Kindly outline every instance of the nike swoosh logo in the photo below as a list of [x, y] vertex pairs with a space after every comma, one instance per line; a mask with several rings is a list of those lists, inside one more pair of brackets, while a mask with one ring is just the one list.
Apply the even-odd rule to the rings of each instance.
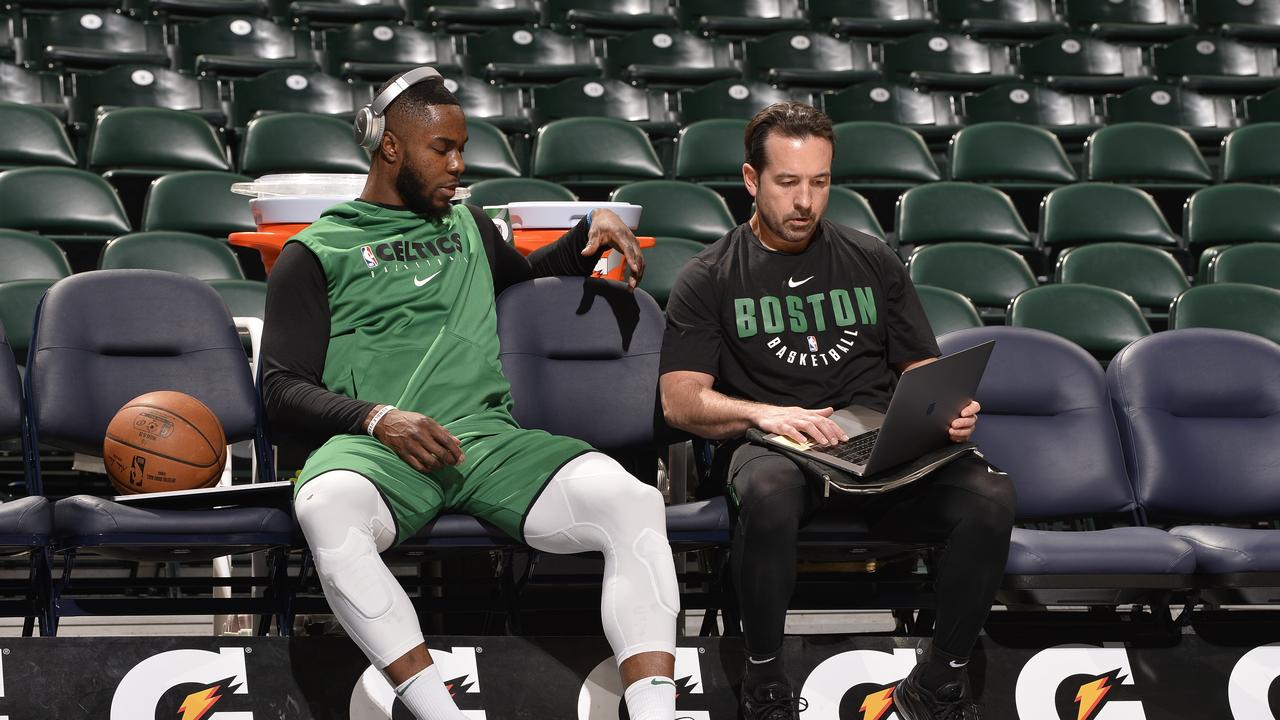
[[397, 688], [395, 691], [397, 695], [402, 697], [406, 693], [407, 693], [411, 685], [418, 680], [418, 676], [414, 676], [401, 688]]
[[751, 664], [760, 665], [769, 663], [775, 660], [777, 656], [766, 658], [767, 659], [758, 660], [754, 658], [748, 657], [748, 660]]
[[791, 288], [795, 288], [799, 287], [804, 284], [813, 279], [813, 275], [798, 282], [791, 278], [788, 279], [788, 286]]
[[651, 685], [669, 685], [676, 688], [676, 685], [673, 681], [664, 679], [655, 679], [657, 678], [651, 680]]
[[414, 282], [415, 286], [420, 287], [424, 286], [442, 272], [441, 270], [424, 279], [418, 279], [415, 275]]
[[966, 666], [968, 661], [958, 663], [954, 661], [949, 661], [948, 663], [950, 667], [955, 668], [962, 668]]

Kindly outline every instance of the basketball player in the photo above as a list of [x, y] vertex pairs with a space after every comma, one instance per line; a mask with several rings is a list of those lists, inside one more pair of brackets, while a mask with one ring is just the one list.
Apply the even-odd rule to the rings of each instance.
[[[538, 550], [553, 553], [603, 552], [605, 562], [601, 616], [623, 678], [626, 704], [632, 720], [673, 720], [676, 687], [672, 680], [678, 595], [661, 494], [579, 440], [520, 428], [512, 418], [510, 388], [499, 366], [494, 297], [504, 288], [535, 276], [588, 275], [606, 246], [625, 255], [634, 288], [644, 268], [635, 237], [614, 213], [597, 209], [555, 243], [525, 259], [502, 239], [493, 224], [479, 209], [450, 203], [463, 171], [467, 129], [462, 109], [435, 71], [421, 67], [389, 81], [370, 108], [372, 159], [367, 181], [358, 200], [335, 206], [285, 246], [270, 277], [264, 331], [264, 401], [272, 430], [309, 440], [321, 447], [306, 461], [295, 487], [295, 509], [332, 612], [418, 720], [463, 720], [428, 653], [414, 607], [378, 554], [413, 535], [440, 512], [453, 511], [480, 517]], [[386, 130], [375, 125], [381, 109]]]
[[[826, 446], [849, 439], [830, 418], [834, 409], [858, 403], [885, 412], [898, 375], [939, 356], [935, 338], [901, 260], [881, 241], [825, 219], [834, 145], [831, 121], [822, 112], [801, 103], [780, 103], [764, 109], [747, 125], [744, 181], [756, 204], [756, 214], [685, 265], [667, 304], [667, 326], [661, 363], [661, 397], [668, 423], [703, 437], [722, 440], [716, 458], [727, 466], [728, 493], [739, 509], [730, 559], [748, 655], [742, 693], [743, 716], [748, 720], [795, 720], [804, 704], [789, 684], [780, 656], [786, 611], [795, 584], [797, 531], [821, 505], [821, 493], [785, 455], [740, 440], [751, 427]], [[885, 536], [943, 543], [935, 580], [939, 606], [932, 647], [894, 692], [895, 709], [902, 720], [975, 720], [979, 714], [967, 687], [964, 670], [1002, 577], [1013, 519], [1014, 495], [1009, 479], [975, 456], [965, 456], [917, 483], [860, 505], [874, 532]], [[950, 438], [960, 443], [972, 435], [979, 407], [973, 402], [950, 425]]]

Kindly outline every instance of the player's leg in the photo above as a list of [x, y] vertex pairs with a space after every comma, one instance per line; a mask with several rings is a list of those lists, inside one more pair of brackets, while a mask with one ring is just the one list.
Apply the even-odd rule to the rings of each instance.
[[665, 515], [661, 493], [639, 481], [608, 456], [594, 452], [578, 456], [557, 471], [529, 510], [523, 527], [526, 543], [538, 550], [555, 553], [602, 552], [605, 562], [601, 608], [604, 631], [619, 663], [629, 715], [633, 720], [673, 720], [676, 688], [673, 681], [676, 620], [679, 598], [670, 546], [665, 536]]
[[400, 697], [419, 720], [461, 720], [465, 717], [457, 708], [431, 660], [411, 600], [379, 555], [393, 544], [396, 534], [394, 517], [374, 485], [367, 477], [350, 471], [334, 470], [313, 477], [301, 488], [295, 500], [295, 514], [314, 556], [318, 576], [329, 604], [339, 622], [374, 665], [386, 674]]

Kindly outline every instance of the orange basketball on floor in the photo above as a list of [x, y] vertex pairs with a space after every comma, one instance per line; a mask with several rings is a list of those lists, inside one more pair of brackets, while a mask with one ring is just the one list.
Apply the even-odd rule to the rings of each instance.
[[158, 391], [142, 395], [130, 401], [116, 414], [108, 425], [103, 451], [106, 468], [113, 485], [120, 494], [146, 493], [211, 487], [218, 482], [226, 461], [226, 439], [220, 422], [209, 408], [194, 397], [174, 391]]

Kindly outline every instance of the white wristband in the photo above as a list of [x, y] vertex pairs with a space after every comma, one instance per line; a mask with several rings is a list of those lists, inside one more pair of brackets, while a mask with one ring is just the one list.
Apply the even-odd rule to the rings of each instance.
[[372, 437], [374, 434], [374, 429], [383, 417], [390, 412], [397, 409], [397, 408], [391, 405], [386, 405], [377, 411], [366, 427], [366, 433]]

